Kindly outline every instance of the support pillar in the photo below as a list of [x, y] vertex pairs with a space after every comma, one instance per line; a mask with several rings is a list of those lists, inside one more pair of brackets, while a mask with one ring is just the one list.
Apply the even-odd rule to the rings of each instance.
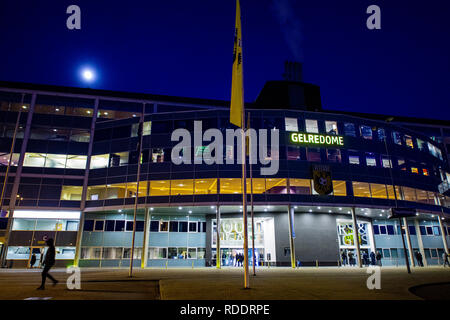
[[353, 223], [354, 229], [353, 227], [354, 233], [354, 242], [355, 244], [357, 257], [358, 267], [362, 267], [361, 255], [360, 250], [359, 237], [358, 226], [356, 216], [356, 212], [355, 207], [352, 207], [352, 217]]
[[142, 249], [143, 247], [143, 252], [141, 258], [141, 269], [143, 269], [147, 266], [148, 256], [148, 237], [150, 221], [150, 215], [149, 208], [145, 208], [145, 214], [144, 231]]
[[443, 241], [444, 249], [447, 254], [449, 254], [449, 250], [447, 241], [446, 236], [445, 228], [444, 224], [440, 215], [438, 215], [438, 219], [440, 228]]
[[422, 236], [420, 232], [419, 220], [418, 219], [414, 219], [414, 224], [415, 226], [418, 243], [420, 253], [421, 253], [423, 258], [424, 266], [427, 266], [427, 260], [425, 255], [423, 243], [422, 238]]
[[294, 227], [294, 220], [293, 222], [295, 209], [292, 207], [290, 203], [288, 206], [288, 212], [289, 232], [290, 245], [291, 261], [291, 267], [295, 269], [296, 265], [295, 252], [295, 245], [294, 240], [295, 236]]
[[[411, 266], [415, 267], [415, 264], [413, 250], [410, 235], [407, 219], [405, 218], [403, 218], [403, 222], [405, 226], [405, 231], [407, 242], [409, 253], [410, 260], [411, 262]], [[401, 231], [402, 233], [402, 230]]]

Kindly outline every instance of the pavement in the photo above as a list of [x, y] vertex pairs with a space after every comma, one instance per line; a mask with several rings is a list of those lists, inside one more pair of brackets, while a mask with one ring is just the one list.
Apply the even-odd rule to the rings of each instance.
[[81, 269], [81, 288], [77, 290], [69, 290], [65, 282], [69, 276], [64, 269], [55, 269], [50, 272], [60, 283], [53, 287], [51, 281], [47, 281], [46, 290], [36, 290], [40, 283], [40, 269], [25, 270], [21, 269], [0, 269], [0, 300], [172, 300], [403, 300], [450, 299], [450, 268], [437, 267], [413, 268], [411, 274], [407, 273], [405, 268], [395, 267], [382, 267], [380, 274], [380, 289], [368, 289], [367, 282], [372, 273], [368, 273], [368, 268], [344, 267], [327, 267], [275, 268], [257, 268], [256, 276], [250, 275], [250, 289], [243, 290], [243, 268], [224, 268], [220, 269], [210, 268], [134, 269], [132, 278], [128, 277], [128, 269], [97, 269], [87, 268]]

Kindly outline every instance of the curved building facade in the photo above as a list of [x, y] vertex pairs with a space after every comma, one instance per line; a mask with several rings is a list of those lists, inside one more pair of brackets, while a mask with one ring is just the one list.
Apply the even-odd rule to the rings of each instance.
[[[0, 173], [3, 187], [0, 235], [4, 265], [12, 267], [27, 267], [32, 255], [42, 256], [45, 239], [54, 237], [57, 249], [57, 263], [61, 266], [74, 264], [84, 267], [128, 267], [131, 261], [138, 267], [192, 267], [216, 265], [218, 241], [220, 245], [221, 266], [236, 266], [236, 256], [243, 252], [242, 185], [238, 145], [223, 145], [220, 151], [209, 146], [210, 142], [195, 143], [194, 127], [201, 124], [202, 130], [217, 129], [226, 137], [228, 130], [235, 129], [229, 122], [228, 102], [184, 98], [133, 94], [84, 89], [0, 83]], [[269, 152], [258, 152], [258, 161], [247, 168], [248, 212], [254, 214], [254, 227], [249, 219], [249, 232], [257, 265], [291, 266], [293, 259], [305, 266], [335, 266], [350, 262], [352, 255], [366, 257], [372, 252], [381, 252], [383, 265], [400, 265], [405, 263], [401, 229], [404, 235], [410, 261], [415, 264], [415, 252], [421, 253], [427, 266], [440, 264], [449, 239], [450, 199], [445, 188], [450, 178], [446, 146], [435, 139], [398, 122], [307, 106], [308, 95], [304, 94], [302, 103], [265, 105], [259, 101], [247, 106], [251, 129], [268, 129]], [[177, 128], [191, 133], [192, 141], [178, 154], [191, 162], [176, 164], [171, 153], [180, 142], [171, 135]], [[415, 215], [401, 220], [408, 228], [400, 229], [400, 219], [388, 219], [393, 207], [411, 208]], [[275, 149], [269, 132], [275, 128], [279, 133], [279, 148]], [[276, 174], [263, 175], [261, 169], [277, 162]], [[450, 130], [449, 123], [436, 121], [435, 128]], [[268, 94], [266, 86], [259, 98]], [[218, 163], [207, 164], [214, 157]]]

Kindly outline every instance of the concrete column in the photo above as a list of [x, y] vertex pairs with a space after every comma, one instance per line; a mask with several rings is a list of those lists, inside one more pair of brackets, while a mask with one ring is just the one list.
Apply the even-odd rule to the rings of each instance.
[[[439, 214], [438, 216], [438, 219], [440, 228], [443, 241], [444, 249], [447, 254], [449, 254], [449, 250], [447, 240], [446, 238], [445, 227], [443, 223], [442, 218]], [[440, 256], [439, 258], [441, 258]]]
[[147, 266], [148, 256], [148, 238], [150, 219], [150, 212], [149, 208], [145, 208], [145, 215], [143, 243], [142, 248], [143, 248], [143, 252], [141, 258], [141, 267], [142, 269], [146, 267]]
[[88, 152], [85, 172], [83, 184], [82, 196], [80, 208], [81, 210], [81, 214], [80, 218], [78, 231], [77, 235], [76, 250], [74, 261], [74, 266], [78, 266], [79, 262], [81, 248], [82, 236], [84, 225], [85, 208], [88, 183], [89, 174], [93, 145], [96, 121], [97, 119], [99, 103], [99, 99], [96, 97], [95, 101], [90, 130], [90, 140], [88, 148]]
[[290, 244], [291, 258], [291, 267], [294, 268], [296, 267], [295, 246], [294, 241], [295, 236], [294, 227], [294, 220], [293, 222], [295, 209], [292, 207], [290, 203], [288, 206], [288, 213], [289, 233]]
[[418, 240], [419, 250], [422, 255], [424, 264], [424, 266], [427, 266], [427, 260], [425, 255], [423, 243], [422, 238], [420, 231], [419, 221], [418, 219], [414, 219], [414, 223], [416, 231], [417, 238]]
[[[405, 231], [407, 242], [409, 253], [410, 260], [411, 262], [411, 266], [415, 267], [415, 264], [413, 250], [410, 235], [407, 219], [405, 218], [403, 218], [403, 223], [405, 226]], [[402, 233], [402, 230], [401, 231]]]
[[0, 265], [3, 266], [6, 262], [6, 255], [8, 247], [9, 238], [11, 231], [14, 211], [16, 203], [17, 194], [20, 182], [22, 171], [27, 145], [30, 135], [32, 120], [34, 112], [35, 105], [37, 94], [33, 92], [30, 107], [27, 116], [27, 120], [23, 139], [18, 163], [17, 168], [15, 175], [14, 182], [12, 190], [10, 197], [9, 210], [9, 217], [5, 234], [5, 239], [4, 248], [0, 257]]
[[362, 267], [361, 255], [360, 250], [359, 238], [358, 227], [356, 216], [355, 207], [352, 207], [352, 217], [354, 229], [354, 242], [355, 244], [357, 257], [358, 267]]
[[221, 221], [220, 206], [217, 206], [216, 209], [216, 268], [219, 269], [221, 268], [221, 260], [220, 241], [220, 233]]

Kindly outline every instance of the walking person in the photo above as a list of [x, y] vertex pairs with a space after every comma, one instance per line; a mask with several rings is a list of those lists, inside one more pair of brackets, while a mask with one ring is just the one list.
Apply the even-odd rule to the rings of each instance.
[[370, 254], [371, 265], [376, 265], [376, 257], [374, 252], [372, 251]]
[[31, 269], [34, 268], [34, 264], [36, 263], [36, 256], [33, 252], [33, 254], [30, 261], [30, 267]]
[[376, 264], [381, 267], [382, 266], [382, 262], [381, 261], [382, 257], [380, 251], [377, 251], [376, 258], [377, 263]]
[[365, 250], [363, 253], [363, 262], [365, 266], [368, 266], [369, 264], [368, 254]]
[[53, 285], [55, 285], [59, 282], [49, 274], [50, 269], [52, 268], [55, 263], [55, 257], [56, 253], [55, 251], [54, 242], [52, 238], [51, 238], [46, 241], [46, 243], [49, 247], [45, 255], [44, 262], [43, 260], [44, 268], [42, 272], [42, 279], [41, 286], [36, 289], [39, 290], [44, 290], [45, 288], [45, 284], [46, 278], [48, 278], [53, 281]]
[[444, 268], [447, 264], [450, 268], [450, 264], [448, 256], [450, 256], [444, 251], [442, 255], [443, 263]]
[[353, 252], [351, 251], [348, 252], [349, 265], [352, 266], [354, 265], [353, 256]]
[[348, 265], [347, 264], [347, 256], [345, 250], [343, 250], [341, 255], [342, 259], [342, 266]]

